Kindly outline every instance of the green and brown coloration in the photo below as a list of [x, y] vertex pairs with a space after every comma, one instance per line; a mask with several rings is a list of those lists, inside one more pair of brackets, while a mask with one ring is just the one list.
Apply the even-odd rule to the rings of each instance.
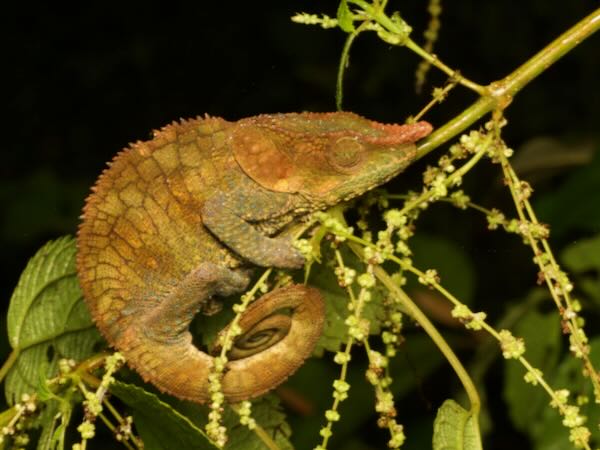
[[[181, 398], [203, 403], [209, 399], [207, 379], [213, 359], [193, 346], [188, 327], [196, 312], [208, 309], [213, 298], [244, 292], [249, 282], [248, 264], [266, 267], [301, 268], [304, 258], [294, 249], [284, 228], [303, 216], [364, 193], [400, 173], [416, 156], [415, 142], [432, 130], [426, 121], [408, 125], [386, 125], [373, 122], [349, 112], [262, 115], [232, 122], [210, 117], [174, 123], [155, 133], [151, 141], [137, 143], [117, 155], [99, 179], [86, 203], [78, 236], [78, 274], [91, 315], [108, 341], [125, 355], [129, 364], [156, 387]], [[262, 395], [286, 379], [308, 357], [321, 333], [324, 309], [322, 298], [316, 289], [296, 284], [266, 294], [248, 308], [241, 324], [248, 334], [237, 338], [222, 383], [224, 395], [231, 402]], [[279, 309], [288, 314], [274, 314]]]

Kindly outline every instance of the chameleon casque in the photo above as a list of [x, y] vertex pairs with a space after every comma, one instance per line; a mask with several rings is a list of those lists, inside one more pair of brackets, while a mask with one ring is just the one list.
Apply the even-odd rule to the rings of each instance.
[[[85, 298], [95, 322], [109, 343], [124, 354], [130, 366], [161, 390], [183, 399], [202, 403], [209, 400], [208, 377], [213, 363], [211, 357], [194, 346], [188, 328], [196, 312], [209, 310], [215, 299], [245, 291], [249, 283], [251, 266], [300, 268], [305, 260], [293, 246], [287, 227], [302, 217], [364, 193], [397, 175], [416, 157], [415, 142], [430, 133], [432, 127], [426, 121], [408, 125], [381, 124], [348, 112], [261, 115], [232, 122], [210, 116], [173, 123], [154, 133], [152, 140], [136, 143], [118, 154], [99, 178], [87, 200], [78, 234], [77, 270]], [[302, 285], [289, 285], [265, 295], [249, 306], [239, 324], [246, 333], [236, 339], [221, 383], [226, 400], [233, 402], [261, 395], [285, 380], [311, 353], [321, 333], [324, 314], [323, 299], [316, 289]]]

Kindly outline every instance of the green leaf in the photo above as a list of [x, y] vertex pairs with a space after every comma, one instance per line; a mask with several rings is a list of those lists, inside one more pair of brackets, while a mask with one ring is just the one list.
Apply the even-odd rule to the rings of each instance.
[[341, 0], [337, 12], [337, 20], [340, 27], [343, 31], [349, 33], [354, 32], [355, 28], [353, 24], [353, 14], [349, 8], [346, 0]]
[[577, 274], [581, 274], [576, 284], [583, 292], [598, 303], [600, 303], [600, 233], [594, 237], [577, 241], [566, 248], [562, 254], [562, 259], [566, 267], [569, 271]]
[[445, 401], [439, 409], [434, 423], [433, 446], [433, 450], [482, 450], [479, 434], [479, 431], [476, 417], [472, 415], [453, 400], [450, 399]]
[[5, 392], [8, 403], [13, 405], [25, 393], [35, 391], [41, 378], [50, 378], [57, 373], [58, 360], [62, 358], [83, 359], [93, 353], [93, 348], [102, 339], [95, 328], [84, 303], [76, 274], [75, 261], [76, 250], [75, 239], [67, 236], [47, 244], [39, 250], [26, 267], [11, 298], [7, 318], [8, 337], [13, 350], [18, 353], [18, 357], [8, 373], [5, 386]]
[[135, 425], [143, 441], [145, 450], [167, 450], [176, 448], [194, 450], [213, 450], [217, 448], [208, 438], [205, 433], [187, 418], [168, 404], [159, 399], [156, 395], [146, 391], [137, 386], [120, 382], [115, 382], [110, 385], [110, 391], [131, 408]]
[[600, 192], [600, 151], [596, 151], [594, 159], [584, 167], [574, 171], [558, 189], [542, 197], [533, 205], [539, 219], [550, 224], [553, 238], [557, 238], [572, 230], [597, 231], [600, 226], [600, 210], [597, 206], [598, 200], [596, 193]]
[[48, 422], [43, 425], [42, 431], [38, 440], [36, 450], [49, 450], [54, 448], [53, 444], [55, 441], [54, 437], [57, 430], [58, 421], [58, 417], [52, 417]]
[[420, 269], [424, 270], [432, 268], [436, 270], [440, 276], [442, 285], [451, 292], [465, 304], [472, 304], [474, 294], [475, 282], [474, 268], [471, 260], [465, 251], [455, 243], [448, 239], [423, 233], [419, 233], [412, 238], [409, 243], [410, 247], [413, 252], [413, 264]]
[[37, 450], [63, 450], [67, 431], [73, 411], [74, 403], [72, 392], [66, 394], [66, 398], [60, 397], [51, 392], [43, 380], [40, 386], [41, 392], [38, 389], [38, 399], [44, 402], [45, 407], [40, 415], [36, 420], [35, 427], [39, 426], [43, 429], [37, 444]]
[[600, 270], [600, 233], [594, 237], [587, 239], [578, 240], [566, 248], [562, 255], [565, 264], [571, 271], [578, 272], [583, 272], [589, 270]]
[[[260, 425], [277, 445], [280, 450], [294, 450], [289, 440], [291, 433], [291, 429], [285, 420], [286, 417], [281, 408], [278, 397], [274, 395], [268, 395], [252, 402], [252, 416]], [[229, 431], [229, 441], [225, 448], [227, 450], [265, 450], [265, 445], [258, 437], [255, 433], [244, 426], [239, 426], [239, 419], [236, 414], [230, 411], [225, 418], [225, 423]]]
[[[289, 441], [291, 430], [286, 421], [286, 417], [281, 408], [279, 398], [275, 395], [269, 394], [252, 401], [252, 411], [251, 415], [276, 444], [280, 450], [294, 450]], [[226, 407], [223, 415], [224, 425], [227, 429], [228, 441], [224, 450], [265, 450], [265, 445], [255, 432], [250, 430], [245, 426], [240, 425], [238, 416], [231, 408]], [[202, 429], [206, 426], [209, 409], [205, 406], [175, 399], [171, 397], [167, 400], [171, 406], [191, 420], [198, 428]]]
[[[513, 334], [524, 339], [527, 351], [525, 356], [530, 363], [544, 373], [551, 373], [557, 365], [561, 344], [561, 330], [559, 317], [555, 312], [543, 313], [533, 310], [526, 313], [514, 328]], [[542, 410], [548, 407], [548, 401], [546, 393], [541, 389], [525, 382], [523, 378], [525, 371], [521, 365], [512, 361], [505, 363], [505, 372], [504, 397], [513, 423], [518, 429], [526, 432], [535, 427], [536, 419]]]
[[[570, 390], [569, 404], [576, 404], [577, 395], [587, 396], [589, 402], [580, 406], [580, 414], [587, 417], [586, 425], [591, 433], [591, 448], [597, 448], [600, 441], [600, 429], [597, 425], [600, 421], [600, 409], [594, 401], [593, 385], [582, 375], [582, 362], [568, 352], [555, 370], [550, 373], [545, 373], [545, 378], [555, 390], [565, 388]], [[569, 440], [569, 431], [562, 423], [563, 419], [554, 408], [549, 407], [549, 401], [546, 397], [546, 405], [535, 420], [535, 427], [524, 430], [530, 435], [536, 450], [560, 450], [574, 447]], [[590, 359], [594, 367], [600, 367], [600, 336], [590, 340]]]
[[[122, 400], [132, 411], [134, 422], [147, 450], [169, 450], [175, 448], [195, 450], [216, 449], [203, 431], [206, 424], [209, 410], [206, 406], [180, 400], [166, 396], [164, 401], [155, 394], [148, 392], [137, 386], [120, 382], [111, 383], [110, 391]], [[278, 446], [280, 450], [294, 450], [288, 440], [291, 433], [289, 425], [285, 421], [285, 415], [281, 410], [278, 398], [272, 394], [253, 401], [252, 416]], [[228, 440], [225, 450], [264, 450], [265, 445], [254, 432], [239, 424], [239, 417], [229, 408], [225, 408], [224, 423], [228, 431]]]
[[231, 323], [235, 315], [232, 310], [232, 305], [239, 301], [239, 295], [235, 299], [233, 296], [231, 301], [227, 300], [223, 300], [222, 309], [217, 313], [212, 315], [198, 314], [194, 318], [190, 327], [191, 332], [194, 337], [194, 344], [204, 351], [210, 348], [219, 333]]

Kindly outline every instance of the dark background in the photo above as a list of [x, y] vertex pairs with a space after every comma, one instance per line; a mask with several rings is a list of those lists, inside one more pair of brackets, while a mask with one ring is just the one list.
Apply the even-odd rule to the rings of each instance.
[[[265, 1], [261, 2], [194, 2], [169, 4], [86, 2], [67, 6], [54, 3], [12, 2], [4, 6], [0, 19], [2, 122], [0, 177], [0, 290], [5, 306], [28, 258], [46, 241], [75, 231], [83, 199], [106, 161], [131, 141], [148, 138], [150, 131], [176, 119], [208, 113], [232, 120], [259, 113], [333, 110], [337, 63], [345, 35], [340, 31], [293, 24], [288, 18], [298, 11], [335, 13], [336, 2]], [[593, 1], [532, 0], [519, 2], [466, 0], [444, 4], [441, 35], [435, 51], [443, 61], [481, 85], [503, 77], [598, 5]], [[549, 136], [567, 139], [597, 135], [600, 112], [598, 36], [579, 46], [519, 94], [507, 112], [509, 123], [504, 136], [514, 149], [535, 136]], [[425, 95], [414, 94], [414, 71], [418, 60], [411, 52], [384, 44], [371, 34], [364, 34], [356, 41], [346, 79], [345, 108], [378, 120], [402, 121], [428, 101], [428, 91], [446, 81], [442, 74], [431, 72]], [[472, 256], [486, 266], [486, 249], [499, 244], [481, 238], [486, 231], [481, 222], [452, 229], [446, 221], [455, 216], [443, 215], [425, 222], [432, 232], [441, 229], [475, 251]], [[441, 125], [476, 98], [463, 88], [457, 88], [446, 102], [426, 117], [435, 125]], [[418, 43], [427, 18], [424, 2], [390, 2], [389, 9], [401, 8], [403, 17], [414, 27], [413, 37]], [[530, 267], [500, 286], [499, 296], [516, 293], [532, 282], [535, 271]], [[470, 184], [486, 200], [495, 200], [499, 188], [486, 175]], [[419, 169], [405, 177], [417, 189]], [[526, 251], [515, 250], [511, 256], [529, 258]]]

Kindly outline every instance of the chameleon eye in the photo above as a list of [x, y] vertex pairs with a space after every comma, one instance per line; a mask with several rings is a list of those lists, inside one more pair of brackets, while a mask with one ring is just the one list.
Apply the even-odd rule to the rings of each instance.
[[351, 169], [357, 166], [361, 162], [364, 148], [362, 144], [354, 137], [342, 137], [333, 143], [329, 149], [326, 156], [328, 161], [333, 168], [343, 171]]

